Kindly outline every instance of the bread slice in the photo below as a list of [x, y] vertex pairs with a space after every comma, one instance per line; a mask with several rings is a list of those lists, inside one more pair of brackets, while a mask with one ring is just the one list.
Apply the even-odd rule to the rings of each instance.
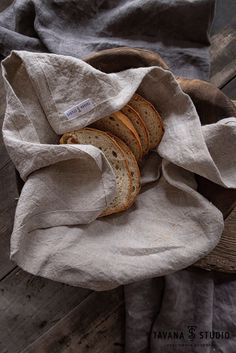
[[104, 154], [111, 166], [115, 174], [116, 178], [116, 185], [117, 191], [114, 199], [102, 213], [100, 216], [105, 216], [125, 210], [130, 207], [131, 191], [132, 183], [131, 176], [126, 159], [125, 153], [120, 147], [117, 142], [106, 133], [95, 129], [87, 128], [82, 129], [66, 133], [61, 137], [60, 142], [62, 144], [68, 143], [69, 144], [89, 144], [94, 146], [100, 149]]
[[130, 120], [129, 120], [127, 116], [120, 112], [116, 112], [112, 114], [97, 121], [90, 125], [93, 128], [109, 132], [118, 137], [126, 143], [130, 148], [135, 156], [136, 160], [140, 159], [142, 155], [142, 151], [141, 142], [137, 132], [134, 127]]
[[109, 135], [115, 140], [125, 153], [126, 159], [128, 163], [128, 167], [131, 175], [132, 184], [131, 189], [130, 206], [133, 204], [139, 192], [141, 187], [140, 180], [140, 172], [139, 167], [134, 155], [130, 149], [122, 140], [115, 136], [111, 134]]
[[133, 108], [138, 112], [145, 123], [147, 127], [149, 135], [150, 141], [150, 149], [155, 148], [160, 142], [164, 132], [164, 129], [161, 117], [152, 104], [138, 94], [134, 94], [129, 103], [129, 104]]
[[146, 125], [145, 124], [143, 120], [136, 110], [131, 107], [131, 106], [127, 104], [121, 110], [121, 112], [127, 116], [130, 120], [134, 126], [139, 136], [141, 142], [143, 153], [144, 156], [149, 150], [149, 144], [150, 146], [149, 140], [149, 136]]

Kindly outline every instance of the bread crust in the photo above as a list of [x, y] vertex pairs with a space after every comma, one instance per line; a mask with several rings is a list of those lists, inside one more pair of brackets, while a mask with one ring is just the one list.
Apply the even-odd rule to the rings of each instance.
[[[81, 144], [90, 144], [101, 149], [113, 169], [116, 176], [117, 186], [117, 194], [111, 203], [98, 217], [106, 216], [126, 210], [132, 206], [141, 188], [140, 181], [140, 171], [137, 161], [146, 153], [151, 149], [157, 146], [160, 142], [164, 132], [163, 122], [159, 114], [151, 103], [137, 93], [132, 97], [128, 105], [124, 106], [121, 111], [115, 112], [108, 116], [99, 120], [88, 127], [82, 129], [69, 132], [64, 134], [60, 139], [60, 144], [71, 143], [80, 143], [78, 136], [84, 132], [89, 135], [83, 136]], [[143, 134], [145, 143], [141, 144], [140, 137], [131, 119], [135, 120], [140, 128], [139, 133]], [[110, 154], [110, 150], [114, 148], [118, 153], [118, 160]], [[93, 140], [95, 136], [103, 136], [102, 141], [97, 137]], [[140, 104], [142, 109], [138, 109]], [[153, 136], [152, 142], [150, 136]], [[134, 106], [131, 102], [135, 102]], [[95, 142], [96, 138], [99, 142]]]
[[133, 152], [137, 160], [141, 159], [142, 153], [142, 148], [140, 139], [137, 132], [128, 117], [121, 112], [114, 112], [114, 113], [91, 124], [91, 127], [94, 128], [104, 131], [110, 132], [115, 135], [116, 135], [120, 138], [126, 143], [128, 144], [124, 137], [122, 138], [121, 134], [118, 134], [118, 132], [112, 131], [108, 125], [108, 119], [111, 118], [115, 121], [116, 120], [122, 125], [125, 130], [132, 138], [135, 142], [135, 146], [129, 146]]
[[[151, 103], [141, 96], [139, 94], [135, 93], [131, 99], [129, 103], [131, 106], [139, 112], [142, 118], [146, 124], [150, 138], [150, 145], [150, 149], [155, 148], [160, 142], [164, 133], [164, 126], [160, 115], [155, 108]], [[160, 127], [158, 139], [157, 140], [155, 135], [154, 139], [154, 142], [151, 141], [152, 140], [153, 132], [148, 126], [147, 120], [146, 120], [144, 115], [142, 114], [138, 108], [138, 106], [136, 103], [140, 104], [148, 110], [150, 110], [151, 109], [154, 114], [155, 118], [155, 124], [156, 124]]]
[[[136, 130], [139, 135], [142, 148], [143, 156], [149, 151], [150, 143], [149, 135], [147, 127], [144, 121], [141, 117], [140, 115], [131, 105], [127, 104], [121, 110], [121, 112], [127, 116], [130, 119]], [[138, 121], [137, 123], [135, 122]]]
[[[130, 171], [132, 180], [132, 188], [135, 187], [135, 190], [132, 189], [131, 192], [130, 203], [129, 207], [131, 207], [140, 191], [141, 187], [140, 178], [141, 178], [140, 171], [138, 164], [135, 158], [135, 157], [130, 149], [121, 139], [111, 134], [110, 135], [119, 145], [123, 150], [127, 157], [128, 167]], [[132, 170], [134, 171], [134, 175], [132, 175]], [[136, 178], [138, 182], [135, 181], [135, 177]]]
[[[83, 131], [92, 133], [93, 134], [103, 135], [105, 141], [109, 141], [112, 147], [116, 149], [123, 156], [123, 160], [127, 174], [129, 182], [129, 188], [128, 186], [126, 201], [121, 204], [114, 207], [109, 206], [98, 216], [101, 217], [116, 213], [121, 212], [129, 208], [130, 206], [130, 202], [132, 190], [132, 179], [128, 163], [125, 157], [125, 153], [124, 151], [116, 141], [107, 133], [106, 132], [91, 128], [85, 128], [65, 133], [60, 139], [60, 144], [62, 144], [73, 143], [78, 144], [78, 140], [76, 143], [76, 139], [78, 139], [78, 135], [83, 133]], [[109, 160], [104, 153], [105, 156], [110, 164], [111, 164]], [[113, 168], [113, 169], [115, 173], [115, 169]], [[93, 143], [93, 146], [98, 147], [94, 145]], [[87, 143], [90, 144], [92, 143]]]

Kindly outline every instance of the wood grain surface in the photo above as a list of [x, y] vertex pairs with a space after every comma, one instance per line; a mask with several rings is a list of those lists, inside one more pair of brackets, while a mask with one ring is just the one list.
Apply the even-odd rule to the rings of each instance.
[[236, 254], [235, 250], [236, 246], [236, 207], [234, 209], [225, 221], [225, 226], [220, 242], [212, 252], [206, 257], [197, 262], [197, 266], [205, 269], [212, 270], [222, 270], [222, 273], [224, 268], [227, 268], [227, 273], [236, 273]]
[[119, 353], [123, 352], [124, 344], [124, 335], [122, 334], [124, 330], [123, 319], [124, 321], [123, 292], [121, 286], [118, 290], [107, 291], [103, 292], [93, 292], [84, 300], [49, 330], [30, 346], [25, 349], [22, 353], [47, 353], [58, 352], [69, 353], [74, 352], [83, 353], [88, 352]]
[[15, 170], [13, 164], [9, 160], [0, 171], [0, 188], [1, 192], [0, 211], [0, 280], [16, 266], [9, 258], [10, 241], [9, 237], [12, 231], [14, 219], [15, 209], [17, 201], [18, 194], [17, 194], [15, 178]]
[[[236, 65], [235, 67], [235, 75], [222, 89], [225, 95], [227, 95], [234, 103], [236, 107]], [[235, 55], [236, 57], [236, 54]]]
[[89, 295], [91, 291], [84, 289], [70, 286], [31, 275], [17, 268], [0, 281], [0, 353], [17, 353], [50, 329], [53, 326]]
[[[233, 5], [232, 11], [234, 11], [231, 16], [234, 16], [225, 27], [223, 27], [221, 31], [213, 35], [211, 39], [211, 58], [212, 62], [211, 71], [211, 82], [218, 87], [222, 88], [227, 83], [235, 76], [236, 66], [236, 30], [236, 0]], [[228, 4], [228, 1], [224, 2]]]

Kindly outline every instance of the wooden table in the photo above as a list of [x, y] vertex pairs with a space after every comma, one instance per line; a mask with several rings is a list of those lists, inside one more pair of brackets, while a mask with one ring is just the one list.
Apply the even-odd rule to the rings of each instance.
[[[15, 181], [14, 168], [0, 140], [0, 188], [3, 192], [0, 201], [0, 345], [0, 353], [41, 353], [45, 352], [52, 353], [82, 353], [86, 352], [95, 353], [120, 353], [124, 351], [124, 314], [123, 295], [121, 287], [112, 291], [99, 293], [84, 289], [72, 287], [45, 279], [33, 276], [19, 269], [14, 263], [9, 260], [9, 242], [12, 229], [15, 208], [18, 196]], [[212, 61], [211, 82], [218, 86], [232, 99], [236, 100], [236, 59], [234, 54], [236, 50], [236, 17], [231, 16], [236, 13], [236, 0], [227, 0], [227, 6], [224, 0], [218, 0], [217, 5], [217, 10], [212, 32], [212, 40], [211, 55]], [[226, 228], [236, 234], [236, 209], [226, 221]], [[2, 116], [4, 109], [0, 103], [0, 113]]]

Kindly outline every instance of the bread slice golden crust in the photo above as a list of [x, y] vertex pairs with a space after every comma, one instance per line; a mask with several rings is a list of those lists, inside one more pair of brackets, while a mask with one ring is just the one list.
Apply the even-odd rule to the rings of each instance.
[[147, 128], [143, 120], [138, 112], [133, 108], [129, 105], [127, 103], [121, 110], [121, 112], [127, 116], [130, 120], [134, 126], [139, 136], [141, 142], [143, 154], [144, 156], [147, 152], [148, 153], [150, 147], [149, 136]]
[[133, 204], [139, 192], [141, 187], [140, 180], [140, 172], [139, 167], [134, 155], [130, 149], [122, 140], [115, 136], [111, 134], [109, 135], [117, 142], [124, 152], [127, 159], [128, 165], [130, 171], [132, 182], [131, 193], [130, 202], [130, 206]]
[[118, 137], [126, 143], [130, 148], [135, 156], [136, 160], [140, 159], [142, 155], [142, 151], [141, 142], [138, 134], [133, 125], [126, 115], [120, 112], [116, 112], [95, 122], [90, 127], [109, 132]]
[[100, 149], [104, 154], [111, 166], [115, 174], [116, 178], [116, 194], [114, 199], [102, 213], [99, 217], [105, 216], [123, 211], [130, 207], [131, 197], [132, 199], [132, 180], [131, 175], [125, 153], [123, 150], [115, 140], [105, 132], [99, 130], [88, 128], [82, 128], [84, 129], [77, 130], [70, 132], [66, 133], [61, 137], [60, 142], [62, 144], [89, 144], [94, 146]]
[[147, 127], [149, 135], [150, 143], [150, 149], [155, 148], [160, 142], [164, 132], [164, 128], [161, 117], [152, 104], [138, 94], [134, 94], [129, 103], [133, 109], [134, 108], [138, 112], [145, 123]]

